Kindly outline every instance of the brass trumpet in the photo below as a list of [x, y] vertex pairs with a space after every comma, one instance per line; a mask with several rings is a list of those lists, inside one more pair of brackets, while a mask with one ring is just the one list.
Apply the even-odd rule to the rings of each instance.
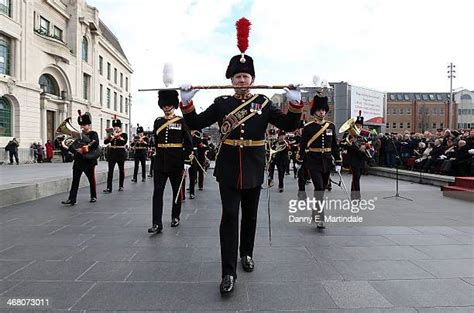
[[75, 141], [81, 137], [81, 132], [74, 127], [71, 122], [71, 117], [68, 117], [58, 126], [56, 130], [56, 134], [63, 137], [63, 141], [62, 139], [61, 144], [65, 149], [68, 149]]

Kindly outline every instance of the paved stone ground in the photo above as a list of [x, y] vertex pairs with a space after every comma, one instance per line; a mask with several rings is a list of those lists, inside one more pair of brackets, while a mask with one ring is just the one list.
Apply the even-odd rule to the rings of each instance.
[[[217, 288], [220, 278], [220, 256], [218, 230], [220, 207], [217, 185], [211, 174], [206, 179], [205, 190], [198, 192], [197, 198], [184, 202], [181, 226], [175, 229], [169, 228], [170, 214], [169, 204], [165, 208], [165, 226], [163, 234], [150, 236], [145, 230], [150, 226], [152, 181], [136, 184], [126, 183], [126, 192], [100, 196], [97, 203], [90, 205], [87, 187], [80, 190], [76, 207], [63, 207], [58, 203], [68, 195], [63, 194], [0, 209], [0, 308], [7, 308], [5, 301], [10, 298], [48, 298], [51, 304], [48, 310], [97, 311], [111, 310], [150, 311], [166, 310], [213, 311], [283, 310], [327, 312], [397, 312], [474, 312], [474, 232], [472, 203], [443, 197], [437, 187], [400, 182], [400, 194], [414, 200], [382, 199], [395, 193], [393, 180], [374, 176], [363, 176], [364, 199], [375, 199], [375, 210], [362, 213], [366, 221], [358, 225], [332, 224], [323, 232], [317, 232], [313, 226], [303, 223], [289, 223], [289, 199], [296, 199], [296, 182], [288, 175], [286, 190], [279, 194], [274, 186], [270, 191], [272, 218], [272, 247], [268, 241], [267, 192], [262, 190], [255, 252], [256, 270], [252, 273], [245, 273], [239, 268], [236, 289], [231, 297], [222, 299]], [[327, 197], [345, 199], [342, 190], [335, 186]], [[172, 202], [169, 187], [165, 204]], [[345, 180], [348, 185], [351, 179], [345, 174]], [[302, 217], [308, 212], [297, 212]]]

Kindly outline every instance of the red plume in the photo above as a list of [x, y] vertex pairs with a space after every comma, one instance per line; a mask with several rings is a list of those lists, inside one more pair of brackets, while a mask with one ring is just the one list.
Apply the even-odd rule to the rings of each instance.
[[81, 111], [79, 108], [78, 112], [79, 116], [82, 116]]
[[243, 17], [236, 22], [237, 36], [237, 46], [239, 49], [241, 53], [245, 53], [248, 47], [249, 43], [249, 36], [250, 28], [251, 24], [249, 20], [244, 17]]

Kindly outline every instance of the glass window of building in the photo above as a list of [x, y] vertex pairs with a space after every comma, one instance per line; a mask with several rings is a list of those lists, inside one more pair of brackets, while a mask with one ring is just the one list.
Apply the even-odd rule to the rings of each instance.
[[400, 108], [400, 114], [404, 114], [404, 109], [402, 108]]
[[117, 94], [118, 93], [114, 92], [114, 111], [117, 111], [117, 103], [118, 105], [117, 100]]
[[411, 113], [411, 108], [407, 108], [406, 111], [406, 112], [409, 116]]
[[411, 127], [411, 123], [409, 122], [407, 122], [407, 126], [406, 126], [409, 130]]
[[397, 114], [397, 108], [393, 108], [393, 112], [392, 110], [393, 114]]
[[125, 86], [126, 91], [128, 91], [128, 77], [126, 77], [126, 81]]
[[442, 97], [439, 93], [437, 96], [437, 100], [440, 101], [442, 101]]
[[125, 113], [128, 113], [128, 98], [125, 98]]
[[118, 79], [117, 72], [117, 68], [114, 68], [114, 83], [117, 84], [117, 77]]
[[47, 35], [49, 35], [49, 31], [50, 23], [48, 20], [43, 17], [40, 17], [40, 34]]
[[124, 96], [120, 95], [120, 113], [124, 112], [123, 111], [123, 97]]
[[110, 126], [110, 120], [106, 120], [106, 128], [110, 128], [111, 124]]
[[394, 128], [397, 128], [397, 126], [396, 122], [393, 122], [392, 127], [392, 128], [396, 129]]
[[443, 115], [444, 115], [444, 108], [440, 108], [440, 114]]
[[103, 75], [103, 57], [101, 56], [99, 56], [99, 74], [102, 75]]
[[89, 100], [90, 98], [89, 94], [90, 92], [90, 79], [91, 77], [87, 74], [83, 74], [83, 97], [85, 100]]
[[418, 94], [416, 94], [415, 97], [416, 100], [421, 100], [421, 96]]
[[111, 89], [109, 88], [107, 88], [107, 108], [110, 109], [111, 105]]
[[440, 123], [440, 128], [444, 128], [444, 123]]
[[11, 17], [11, 1], [9, 0], [0, 0], [0, 14], [4, 14], [10, 17]]
[[436, 125], [438, 125], [436, 123], [432, 123], [432, 128], [435, 129], [436, 129]]
[[429, 97], [432, 102], [433, 100], [434, 102], [435, 98], [433, 94], [430, 94]]
[[54, 26], [53, 31], [53, 37], [58, 40], [63, 41], [63, 33], [62, 29], [58, 28], [60, 27]]
[[58, 84], [54, 78], [54, 77], [49, 74], [44, 74], [40, 76], [39, 83], [40, 87], [43, 91], [43, 92], [54, 95], [59, 96], [59, 88]]
[[123, 88], [123, 73], [120, 73], [120, 87]]
[[405, 123], [401, 122], [400, 123], [399, 128], [403, 128], [403, 124]]
[[397, 100], [402, 101], [403, 100], [403, 96], [401, 94], [397, 94]]
[[1, 97], [0, 100], [0, 136], [12, 136], [12, 123], [11, 125], [12, 110], [11, 106], [9, 102], [5, 97]]
[[110, 80], [111, 78], [111, 65], [108, 61], [107, 63], [107, 79]]
[[386, 128], [389, 128], [389, 123], [387, 121], [386, 125]]
[[88, 60], [88, 41], [86, 37], [84, 36], [82, 39], [82, 60], [87, 62]]
[[424, 101], [428, 101], [428, 97], [425, 93], [424, 95], [423, 93], [422, 98]]
[[390, 96], [390, 100], [395, 100], [395, 95], [391, 94]]
[[410, 98], [408, 94], [405, 94], [404, 97], [404, 99], [408, 101], [409, 99], [410, 101]]
[[101, 84], [100, 83], [99, 94], [100, 105], [103, 105], [103, 85]]
[[10, 43], [6, 38], [0, 37], [0, 74], [9, 75], [10, 75]]

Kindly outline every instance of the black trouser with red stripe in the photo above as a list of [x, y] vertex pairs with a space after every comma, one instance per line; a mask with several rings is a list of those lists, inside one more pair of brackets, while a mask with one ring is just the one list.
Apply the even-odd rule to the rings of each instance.
[[76, 202], [77, 198], [77, 196], [80, 180], [82, 173], [84, 173], [88, 179], [89, 180], [90, 188], [90, 194], [91, 198], [97, 198], [96, 186], [95, 171], [95, 166], [94, 166], [84, 169], [74, 168], [73, 166], [73, 179], [71, 188], [69, 196], [69, 200], [73, 201], [71, 202]]
[[146, 157], [147, 159], [146, 151], [137, 149], [135, 152], [134, 161], [135, 159], [134, 170], [133, 179], [137, 180], [138, 172], [139, 168], [139, 164], [141, 163], [142, 173], [142, 179], [145, 180], [146, 178]]
[[119, 172], [119, 187], [124, 187], [125, 171], [124, 167], [125, 159], [125, 149], [124, 152], [119, 154], [116, 152], [119, 155], [109, 155], [108, 164], [107, 188], [107, 189], [112, 190], [112, 184], [115, 165], [116, 164], [118, 164]]
[[239, 190], [220, 183], [219, 185], [222, 207], [222, 217], [220, 227], [221, 261], [222, 267], [222, 277], [226, 275], [233, 275], [236, 279], [237, 253], [239, 245], [239, 212], [241, 206], [242, 212], [240, 236], [240, 257], [247, 256], [252, 257], [256, 230], [258, 205], [261, 188], [261, 186], [249, 189]]
[[351, 190], [351, 198], [352, 200], [356, 199], [360, 200], [361, 196], [360, 191], [360, 182], [361, 172], [362, 168], [351, 166], [352, 177]]
[[[318, 201], [323, 201], [325, 189], [328, 184], [330, 177], [330, 172], [322, 172], [321, 170], [313, 169], [309, 169], [314, 188], [314, 193], [313, 195], [319, 203], [322, 203]], [[318, 215], [316, 211], [313, 211], [313, 216], [312, 214], [313, 220], [317, 215], [317, 222], [321, 221], [324, 222], [324, 208], [321, 208], [318, 204], [317, 210], [321, 212]]]
[[[162, 226], [163, 202], [163, 195], [167, 180], [169, 179], [171, 183], [173, 193], [173, 197], [172, 199], [173, 203], [172, 208], [172, 218], [180, 218], [181, 208], [181, 195], [178, 199], [177, 204], [175, 201], [178, 191], [182, 177], [183, 171], [181, 170], [170, 172], [160, 172], [155, 170], [154, 175], [154, 188], [152, 204], [153, 206], [153, 212], [152, 217], [153, 225], [157, 225]], [[185, 190], [181, 189], [181, 193]]]

